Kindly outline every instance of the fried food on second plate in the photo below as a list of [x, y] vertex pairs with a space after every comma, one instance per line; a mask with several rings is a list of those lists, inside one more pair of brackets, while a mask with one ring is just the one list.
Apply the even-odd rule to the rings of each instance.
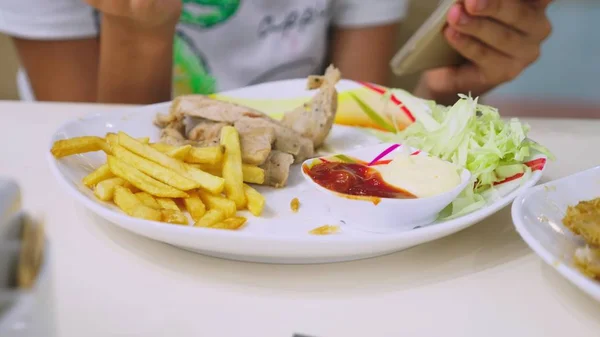
[[578, 248], [575, 253], [575, 264], [581, 271], [587, 275], [600, 281], [600, 249], [598, 248], [591, 247], [588, 245], [582, 248]]
[[576, 234], [581, 235], [584, 240], [589, 244], [593, 245], [600, 246], [600, 197], [592, 200], [579, 202], [576, 206], [569, 206], [567, 209], [566, 214], [563, 220], [564, 225]]

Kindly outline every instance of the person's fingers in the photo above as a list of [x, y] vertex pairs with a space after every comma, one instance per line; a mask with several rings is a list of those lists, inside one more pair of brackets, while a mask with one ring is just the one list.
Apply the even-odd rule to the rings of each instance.
[[531, 62], [535, 61], [539, 56], [539, 46], [535, 43], [531, 43], [525, 35], [497, 21], [483, 17], [469, 16], [462, 5], [458, 4], [452, 7], [448, 14], [448, 22], [451, 27], [464, 35], [472, 37], [506, 55], [527, 60]]
[[473, 16], [482, 16], [492, 18], [513, 28], [529, 36], [538, 41], [546, 39], [551, 34], [551, 25], [545, 14], [545, 10], [550, 1], [548, 0], [531, 1], [515, 0], [465, 0], [464, 4], [467, 12]]
[[474, 38], [461, 33], [451, 27], [447, 27], [444, 33], [451, 46], [480, 70], [481, 74], [481, 84], [489, 83], [494, 84], [510, 81], [517, 77], [525, 67], [520, 61], [512, 58], [490, 47]]

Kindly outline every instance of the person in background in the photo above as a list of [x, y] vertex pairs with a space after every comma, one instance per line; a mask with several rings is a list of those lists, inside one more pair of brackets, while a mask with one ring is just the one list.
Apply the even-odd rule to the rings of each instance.
[[[64, 101], [147, 104], [171, 100], [172, 95], [192, 93], [206, 94], [268, 81], [301, 77], [320, 72], [330, 62], [336, 65], [347, 79], [387, 84], [389, 79], [389, 61], [395, 51], [395, 37], [407, 4], [402, 0], [41, 0], [3, 0], [0, 4], [0, 31], [12, 36], [23, 67], [17, 78], [22, 98], [49, 101]], [[463, 0], [454, 5], [448, 13], [444, 33], [449, 43], [469, 61], [466, 65], [433, 70], [424, 73], [415, 91], [416, 95], [450, 105], [456, 100], [456, 94], [470, 92], [477, 96], [516, 77], [539, 57], [541, 44], [552, 31], [545, 11], [551, 0]]]

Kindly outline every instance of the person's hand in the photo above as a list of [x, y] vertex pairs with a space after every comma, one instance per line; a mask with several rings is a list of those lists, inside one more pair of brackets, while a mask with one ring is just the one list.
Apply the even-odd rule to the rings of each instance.
[[152, 28], [167, 25], [172, 25], [176, 24], [180, 16], [182, 8], [182, 0], [84, 0], [90, 5], [100, 11], [104, 16], [129, 22], [137, 26], [148, 28]]
[[521, 72], [538, 59], [542, 42], [551, 35], [551, 25], [546, 15], [546, 8], [552, 0], [464, 0], [454, 5], [447, 14], [448, 25], [444, 31], [445, 36], [452, 47], [453, 47], [469, 61], [461, 66], [436, 69], [424, 73], [415, 93], [448, 104], [454, 103], [457, 99], [456, 94], [471, 92], [473, 96], [479, 96], [501, 84], [515, 79]]

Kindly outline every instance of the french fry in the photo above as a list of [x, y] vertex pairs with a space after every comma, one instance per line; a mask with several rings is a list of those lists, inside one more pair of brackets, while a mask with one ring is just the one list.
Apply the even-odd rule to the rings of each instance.
[[[105, 140], [109, 147], [113, 146], [114, 144], [118, 144], [118, 135], [114, 133], [107, 133], [105, 137]], [[149, 137], [140, 137], [142, 138], [137, 138], [138, 141], [144, 144], [148, 144], [149, 142]]]
[[[261, 185], [264, 184], [265, 174], [264, 169], [254, 165], [246, 164], [242, 163], [242, 170], [243, 178], [244, 182], [248, 183]], [[222, 176], [222, 169], [221, 165], [199, 164], [188, 164], [191, 166], [216, 176]]]
[[166, 152], [167, 155], [178, 160], [183, 161], [192, 148], [192, 146], [190, 145], [184, 145], [186, 146], [176, 147]]
[[220, 142], [225, 148], [225, 154], [223, 160], [223, 168], [222, 175], [225, 180], [225, 193], [229, 199], [235, 202], [237, 208], [242, 210], [246, 205], [246, 198], [243, 189], [243, 178], [240, 141], [238, 132], [233, 126], [226, 126], [221, 129], [221, 137]]
[[94, 195], [99, 199], [103, 201], [109, 201], [113, 200], [115, 190], [116, 186], [124, 186], [126, 182], [124, 179], [118, 177], [114, 177], [100, 182], [96, 185], [94, 191]]
[[92, 136], [84, 136], [82, 137], [76, 137], [68, 139], [59, 140], [54, 143], [51, 149], [51, 152], [55, 158], [60, 158], [76, 154], [98, 151], [106, 149], [106, 144], [104, 139], [100, 137]]
[[229, 217], [234, 216], [237, 210], [235, 202], [226, 198], [203, 191], [199, 190], [198, 195], [202, 202], [207, 206], [209, 210], [214, 209], [220, 210], [225, 216], [225, 217]]
[[194, 189], [200, 187], [200, 184], [192, 180], [180, 175], [174, 171], [135, 154], [127, 150], [119, 145], [115, 144], [112, 148], [113, 155], [124, 162], [136, 168], [143, 173], [151, 177], [168, 185], [184, 191]]
[[123, 132], [119, 132], [118, 137], [118, 143], [125, 148], [134, 153], [146, 159], [154, 162], [161, 165], [161, 166], [175, 170], [177, 172], [184, 172], [185, 168], [183, 163], [175, 159], [170, 157], [146, 144], [140, 142], [128, 135]]
[[161, 209], [161, 211], [160, 211], [162, 215], [161, 220], [168, 223], [175, 224], [187, 225], [188, 223], [188, 219], [182, 212], [178, 210], [166, 209]]
[[247, 219], [243, 217], [235, 216], [236, 217], [231, 217], [210, 226], [208, 227], [211, 228], [219, 229], [232, 230], [236, 230], [240, 228], [246, 223]]
[[159, 151], [163, 153], [166, 153], [172, 150], [177, 147], [164, 143], [153, 143], [149, 145]]
[[111, 155], [107, 156], [108, 162], [111, 172], [117, 176], [122, 178], [141, 190], [147, 192], [152, 195], [162, 197], [188, 197], [187, 193], [165, 184], [157, 180], [146, 175], [134, 167]]
[[139, 192], [134, 194], [136, 195], [134, 196], [138, 197], [143, 204], [151, 208], [159, 210], [161, 207], [153, 196], [146, 192]]
[[265, 178], [265, 170], [257, 166], [246, 164], [242, 164], [242, 168], [243, 178], [244, 182], [249, 183], [261, 185], [264, 184]]
[[118, 145], [118, 138], [117, 134], [113, 133], [107, 133], [105, 137], [105, 140], [106, 142], [109, 146], [111, 148], [116, 145]]
[[119, 132], [119, 145], [146, 159], [154, 162], [166, 168], [172, 169], [177, 173], [197, 182], [203, 188], [213, 193], [221, 193], [224, 187], [224, 179], [219, 177], [214, 176], [195, 168], [193, 168], [182, 162], [170, 157], [165, 154], [146, 144], [141, 143], [126, 134], [122, 132]]
[[157, 203], [159, 204], [160, 208], [165, 209], [177, 211], [180, 211], [179, 207], [177, 205], [172, 199], [166, 198], [156, 198]]
[[127, 214], [134, 217], [150, 220], [156, 221], [160, 221], [162, 218], [162, 213], [143, 204], [131, 191], [124, 187], [120, 186], [116, 186], [114, 193], [114, 201], [116, 205], [120, 208]]
[[194, 225], [196, 227], [209, 227], [222, 221], [225, 219], [225, 215], [219, 210], [215, 209], [211, 209], [206, 212], [204, 216], [202, 216], [199, 220], [198, 219]]
[[212, 175], [220, 177], [222, 176], [222, 168], [220, 164], [213, 165], [207, 164], [188, 164], [189, 166], [194, 168], [199, 169]]
[[199, 197], [198, 197], [196, 193], [187, 193], [191, 195], [188, 198], [184, 198], [183, 200], [185, 207], [190, 215], [194, 221], [198, 221], [206, 212], [206, 207]]
[[186, 177], [187, 177], [199, 183], [201, 188], [206, 190], [212, 193], [217, 194], [221, 193], [224, 189], [225, 184], [225, 180], [223, 178], [213, 175], [212, 175], [197, 168], [192, 167], [185, 163], [186, 171]]
[[85, 177], [82, 179], [83, 184], [89, 187], [92, 187], [102, 181], [111, 178], [115, 177], [114, 175], [110, 170], [108, 164], [103, 164]]
[[220, 163], [222, 161], [225, 148], [221, 146], [214, 146], [210, 147], [193, 147], [189, 152], [185, 158], [185, 161], [189, 163], [210, 164], [212, 165]]
[[257, 190], [246, 184], [244, 184], [244, 190], [247, 201], [247, 207], [250, 212], [255, 216], [259, 217], [262, 213], [266, 202], [264, 196], [261, 195]]
[[[218, 164], [222, 161], [223, 155], [225, 150], [224, 147], [219, 145], [220, 146], [200, 147], [192, 147], [183, 160], [188, 163], [201, 164], [206, 164], [213, 165]], [[154, 143], [150, 146], [161, 152], [168, 154], [168, 152], [176, 148], [172, 145], [161, 143]]]
[[309, 234], [316, 235], [327, 235], [334, 234], [339, 232], [339, 226], [329, 225], [325, 225], [312, 229], [309, 233]]

